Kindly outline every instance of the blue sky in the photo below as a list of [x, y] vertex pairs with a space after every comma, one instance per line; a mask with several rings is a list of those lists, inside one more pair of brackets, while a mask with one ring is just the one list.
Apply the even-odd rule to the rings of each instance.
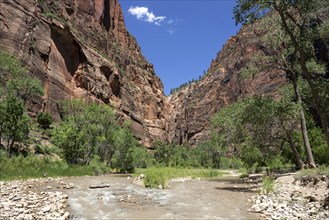
[[230, 36], [235, 35], [239, 28], [235, 24], [232, 13], [235, 2], [234, 0], [148, 0], [142, 1], [138, 0], [119, 0], [124, 14], [126, 26], [128, 30], [136, 39], [142, 50], [143, 54], [149, 62], [153, 64], [157, 75], [161, 78], [165, 89], [165, 94], [169, 94], [170, 89], [178, 86], [192, 79], [198, 79], [201, 74], [209, 68], [211, 62]]

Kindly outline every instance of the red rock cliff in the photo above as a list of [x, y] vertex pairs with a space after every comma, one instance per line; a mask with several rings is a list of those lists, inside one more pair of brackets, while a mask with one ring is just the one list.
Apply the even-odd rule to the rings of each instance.
[[56, 119], [60, 119], [59, 111], [60, 105], [58, 101], [75, 97], [101, 102], [113, 106], [120, 120], [130, 120], [132, 128], [135, 134], [146, 146], [150, 146], [151, 141], [158, 139], [163, 140], [167, 139], [165, 131], [166, 121], [163, 109], [166, 102], [163, 91], [163, 86], [160, 79], [156, 76], [152, 65], [145, 60], [135, 40], [126, 29], [121, 8], [117, 0], [58, 0], [54, 1], [46, 0], [0, 0], [0, 50], [9, 52], [19, 57], [27, 66], [31, 75], [35, 75], [42, 80], [45, 90], [44, 97], [36, 98], [29, 103], [30, 111], [36, 113], [42, 110], [50, 111]]
[[268, 53], [260, 42], [259, 37], [264, 35], [264, 32], [255, 25], [243, 27], [237, 35], [229, 39], [217, 56], [211, 63], [206, 75], [199, 81], [191, 84], [175, 93], [169, 97], [169, 113], [172, 117], [168, 121], [169, 132], [168, 137], [169, 141], [181, 144], [187, 142], [193, 145], [203, 140], [209, 139], [211, 130], [210, 121], [214, 114], [219, 111], [221, 107], [234, 102], [241, 98], [256, 95], [268, 95], [277, 96], [279, 88], [287, 82], [285, 73], [272, 69], [262, 72], [254, 77], [245, 78], [241, 75], [241, 71], [246, 65], [254, 54], [264, 54]]

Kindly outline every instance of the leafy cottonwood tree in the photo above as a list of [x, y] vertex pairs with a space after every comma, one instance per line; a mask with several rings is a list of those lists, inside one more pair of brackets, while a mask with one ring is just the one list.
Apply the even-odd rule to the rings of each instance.
[[138, 145], [137, 141], [134, 137], [132, 133], [129, 129], [129, 123], [126, 123], [123, 128], [119, 128], [114, 134], [115, 135], [114, 140], [115, 151], [113, 156], [112, 165], [113, 166], [118, 169], [121, 173], [124, 172], [132, 172], [134, 169], [134, 162], [135, 158], [133, 158], [135, 149]]
[[92, 160], [94, 155], [99, 155], [102, 161], [111, 158], [114, 151], [113, 146], [113, 130], [117, 129], [118, 126], [114, 119], [114, 115], [111, 109], [107, 106], [101, 106], [95, 103], [85, 103], [81, 100], [70, 100], [72, 101], [63, 102], [63, 110], [64, 118], [59, 127], [56, 128], [53, 135], [53, 142], [59, 147], [63, 149], [65, 159], [70, 163], [76, 163], [80, 161], [84, 163], [88, 163]]
[[0, 145], [7, 151], [7, 155], [10, 156], [18, 150], [13, 148], [17, 142], [22, 142], [27, 139], [29, 131], [29, 122], [30, 120], [26, 113], [25, 104], [28, 99], [36, 95], [43, 95], [43, 89], [40, 81], [27, 75], [27, 71], [16, 58], [6, 53], [0, 52]]
[[221, 136], [221, 138], [217, 140], [228, 146], [235, 146], [237, 152], [241, 151], [241, 157], [248, 166], [252, 166], [256, 163], [259, 165], [268, 165], [273, 160], [275, 155], [279, 155], [282, 150], [283, 143], [288, 140], [295, 159], [296, 165], [301, 168], [303, 167], [303, 162], [297, 149], [293, 142], [291, 135], [296, 123], [298, 108], [298, 106], [291, 102], [287, 102], [283, 100], [275, 101], [267, 97], [257, 97], [253, 98], [248, 98], [223, 108], [216, 114], [212, 120], [213, 128], [217, 136]]
[[39, 95], [43, 95], [43, 87], [40, 81], [35, 78], [28, 75], [27, 70], [23, 67], [18, 59], [6, 53], [0, 52], [0, 86], [1, 84], [0, 93], [0, 97], [6, 96], [8, 94], [14, 95], [23, 100], [24, 105], [28, 99], [34, 96]]
[[[306, 122], [305, 115], [302, 103], [301, 93], [298, 84], [298, 78], [300, 77], [300, 73], [296, 67], [295, 63], [290, 60], [291, 56], [295, 51], [291, 44], [289, 36], [280, 28], [279, 19], [278, 17], [272, 15], [264, 18], [257, 23], [257, 28], [259, 28], [266, 32], [262, 34], [259, 39], [262, 45], [262, 50], [267, 52], [259, 52], [258, 54], [254, 54], [252, 58], [241, 71], [243, 77], [253, 76], [260, 72], [265, 71], [270, 68], [271, 69], [275, 69], [281, 71], [285, 71], [292, 84], [296, 102], [300, 106], [299, 111], [300, 124], [304, 147], [307, 153], [308, 163], [311, 167], [315, 167], [315, 164], [309, 140]], [[292, 141], [291, 144], [295, 144]]]
[[327, 31], [322, 27], [326, 27], [319, 17], [319, 12], [323, 9], [329, 7], [329, 2], [326, 0], [236, 0], [237, 4], [234, 9], [234, 16], [237, 23], [252, 23], [268, 14], [269, 13], [275, 11], [280, 19], [280, 24], [281, 28], [287, 35], [290, 39], [291, 47], [293, 48], [293, 52], [291, 55], [291, 61], [297, 65], [302, 75], [307, 81], [311, 90], [313, 99], [317, 109], [326, 138], [328, 147], [329, 147], [329, 129], [328, 118], [325, 112], [324, 102], [321, 96], [321, 93], [316, 85], [313, 75], [314, 75], [314, 69], [318, 69], [318, 64], [315, 58], [315, 52], [313, 44], [315, 39], [321, 34], [319, 33]]
[[0, 134], [1, 142], [3, 142], [7, 152], [7, 156], [10, 157], [15, 151], [14, 147], [15, 143], [24, 141], [28, 138], [30, 118], [25, 113], [25, 108], [22, 100], [12, 95], [8, 95], [0, 104]]
[[113, 167], [118, 169], [123, 172], [133, 168], [132, 148], [136, 147], [138, 144], [128, 127], [121, 128], [115, 119], [112, 109], [108, 106], [95, 103], [86, 103], [81, 100], [74, 99], [69, 101], [63, 102], [63, 112], [64, 118], [61, 123], [54, 131], [52, 140], [54, 144], [63, 149], [64, 157], [68, 163], [80, 163], [89, 164], [95, 156], [99, 157], [100, 161], [109, 164]]

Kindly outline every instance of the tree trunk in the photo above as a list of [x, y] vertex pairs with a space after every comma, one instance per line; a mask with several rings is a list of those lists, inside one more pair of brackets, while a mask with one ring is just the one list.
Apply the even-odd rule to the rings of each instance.
[[9, 159], [12, 155], [12, 149], [14, 145], [15, 141], [13, 140], [10, 141], [10, 139], [7, 139], [7, 155]]
[[327, 117], [323, 111], [323, 108], [320, 95], [318, 90], [312, 79], [311, 75], [308, 70], [306, 64], [306, 57], [305, 53], [301, 52], [300, 53], [300, 63], [303, 74], [303, 75], [308, 83], [310, 88], [316, 109], [320, 117], [321, 124], [324, 132], [327, 144], [328, 149], [329, 147], [329, 125], [327, 119]]
[[[291, 40], [296, 50], [297, 51], [298, 51], [300, 56], [299, 63], [301, 67], [303, 76], [304, 76], [308, 83], [311, 90], [312, 96], [318, 112], [323, 130], [325, 135], [328, 148], [329, 148], [329, 127], [326, 115], [323, 112], [322, 106], [321, 103], [321, 99], [318, 90], [314, 84], [310, 73], [306, 65], [307, 58], [306, 53], [303, 48], [299, 43], [298, 40], [290, 28], [289, 28], [286, 17], [283, 12], [281, 8], [278, 6], [276, 2], [275, 1], [274, 6], [275, 10], [279, 13], [281, 19], [282, 25], [283, 28], [290, 37]], [[302, 37], [303, 35], [303, 31], [300, 27], [301, 35]]]
[[304, 168], [304, 164], [296, 147], [294, 143], [291, 135], [291, 131], [286, 131], [286, 132], [288, 139], [291, 149], [296, 161], [296, 165], [297, 165], [299, 169], [303, 169]]
[[[316, 166], [314, 160], [313, 155], [309, 141], [307, 128], [305, 116], [303, 108], [301, 106], [301, 109], [299, 111], [300, 120], [301, 124], [301, 128], [303, 140], [304, 147], [306, 151], [307, 155], [307, 160], [309, 165], [313, 168], [317, 167]], [[292, 78], [292, 82], [294, 89], [295, 94], [297, 101], [297, 102], [300, 106], [302, 103], [301, 96], [298, 87], [296, 74], [292, 72], [291, 74]]]

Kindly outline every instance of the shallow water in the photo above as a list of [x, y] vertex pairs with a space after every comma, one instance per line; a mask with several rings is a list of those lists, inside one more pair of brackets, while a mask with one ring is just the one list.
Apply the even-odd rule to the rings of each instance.
[[[132, 179], [128, 179], [124, 177], [109, 175], [108, 176], [88, 177], [74, 177], [64, 178], [65, 182], [73, 183], [76, 187], [72, 189], [63, 190], [69, 197], [69, 205], [68, 210], [71, 214], [71, 218], [76, 219], [258, 219], [259, 215], [245, 211], [251, 206], [246, 201], [255, 193], [250, 190], [252, 186], [238, 181], [224, 180], [193, 180], [182, 182], [170, 182], [170, 189], [150, 189], [139, 186], [132, 183]], [[89, 189], [89, 186], [96, 184], [109, 184], [110, 188]]]

